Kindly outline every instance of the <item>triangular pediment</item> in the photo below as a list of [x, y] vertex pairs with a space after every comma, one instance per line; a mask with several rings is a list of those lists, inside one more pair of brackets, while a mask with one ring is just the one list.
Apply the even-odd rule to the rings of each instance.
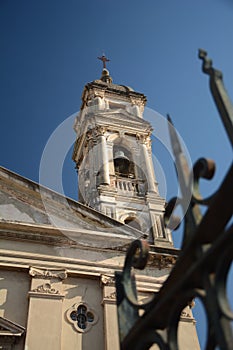
[[130, 240], [141, 237], [142, 233], [115, 220], [95, 210], [80, 203], [39, 185], [6, 169], [0, 167], [0, 228], [1, 236], [10, 239], [21, 239], [33, 241], [46, 242], [50, 244], [90, 244], [90, 241], [95, 246], [100, 246], [105, 247], [111, 238], [115, 245], [124, 238]]
[[[151, 125], [149, 122], [142, 118], [136, 115], [129, 112], [125, 109], [118, 109], [114, 110], [100, 111], [94, 113], [90, 113], [90, 117], [94, 117], [96, 124], [100, 124], [107, 126], [107, 125], [111, 125], [111, 127], [122, 125], [124, 125], [124, 128], [131, 128], [135, 131], [136, 130], [140, 131], [151, 130]], [[85, 116], [85, 120], [83, 120], [83, 123], [88, 125], [89, 123], [89, 118]]]
[[[150, 127], [150, 123], [144, 119], [136, 115], [131, 113], [124, 109], [119, 109], [117, 110], [111, 110], [103, 113], [103, 115], [107, 116], [112, 120], [116, 119], [116, 120], [120, 118], [122, 121], [126, 122], [130, 122], [130, 121], [135, 123], [136, 122], [138, 126], [143, 126], [145, 129], [145, 126]], [[96, 116], [101, 116], [101, 114], [96, 114]]]
[[25, 328], [3, 317], [0, 317], [0, 336], [11, 336], [9, 337], [21, 336], [25, 332]]

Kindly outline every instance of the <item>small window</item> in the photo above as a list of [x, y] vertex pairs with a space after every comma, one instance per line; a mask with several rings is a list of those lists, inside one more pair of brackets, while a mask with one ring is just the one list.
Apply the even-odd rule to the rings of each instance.
[[98, 318], [95, 312], [91, 309], [89, 307], [86, 303], [81, 303], [79, 304], [75, 304], [72, 308], [67, 311], [67, 317], [69, 322], [73, 325], [74, 329], [78, 331], [79, 332], [87, 332], [91, 327], [93, 325], [98, 321]]

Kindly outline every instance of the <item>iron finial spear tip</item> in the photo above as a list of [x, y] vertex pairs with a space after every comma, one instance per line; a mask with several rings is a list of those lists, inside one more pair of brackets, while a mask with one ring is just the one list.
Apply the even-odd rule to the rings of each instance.
[[217, 79], [222, 79], [222, 72], [214, 68], [213, 68], [212, 64], [212, 60], [208, 57], [208, 55], [207, 51], [203, 50], [204, 49], [199, 49], [198, 57], [203, 61], [202, 67], [202, 71], [207, 74], [212, 78]]
[[206, 58], [208, 54], [206, 53], [208, 52], [203, 49], [199, 49], [198, 52], [198, 57], [201, 59], [205, 59], [205, 56]]
[[167, 112], [167, 118], [168, 122], [172, 124], [173, 125], [172, 119], [171, 118], [169, 114]]
[[208, 58], [208, 54], [207, 51], [203, 50], [204, 49], [199, 49], [198, 57], [203, 61], [202, 68], [203, 72], [207, 74], [211, 75], [211, 74], [213, 71], [212, 64], [212, 60]]
[[182, 153], [182, 150], [178, 135], [171, 118], [169, 114], [167, 114], [168, 126], [168, 127], [170, 138], [171, 145], [173, 150], [173, 155], [174, 153], [175, 158], [179, 156], [178, 155]]

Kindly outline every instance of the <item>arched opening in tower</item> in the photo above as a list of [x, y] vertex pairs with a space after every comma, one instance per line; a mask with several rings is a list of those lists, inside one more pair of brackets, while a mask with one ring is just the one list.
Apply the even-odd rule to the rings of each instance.
[[133, 228], [138, 229], [136, 230], [141, 230], [141, 227], [139, 223], [135, 218], [129, 217], [125, 219], [124, 223]]
[[122, 177], [135, 178], [135, 173], [134, 164], [132, 161], [132, 157], [131, 152], [124, 147], [118, 145], [114, 145], [113, 149], [114, 159], [113, 158], [114, 162], [115, 175], [118, 176]]

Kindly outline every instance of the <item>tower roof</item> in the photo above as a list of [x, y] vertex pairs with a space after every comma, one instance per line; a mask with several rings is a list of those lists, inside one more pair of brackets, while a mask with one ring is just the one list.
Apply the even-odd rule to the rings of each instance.
[[89, 105], [89, 101], [96, 97], [111, 99], [115, 99], [115, 98], [119, 101], [124, 101], [124, 103], [130, 103], [131, 105], [135, 105], [142, 106], [142, 111], [147, 101], [145, 95], [141, 93], [135, 91], [130, 87], [125, 85], [121, 85], [113, 83], [113, 80], [110, 74], [108, 69], [106, 67], [106, 62], [110, 61], [104, 54], [100, 57], [97, 58], [102, 61], [103, 65], [102, 73], [100, 78], [86, 84], [83, 91], [82, 97], [82, 101], [81, 110]]
[[134, 102], [139, 101], [145, 106], [147, 100], [145, 95], [141, 93], [135, 91], [130, 87], [125, 85], [121, 85], [113, 83], [112, 77], [111, 77], [109, 72], [105, 67], [102, 71], [102, 74], [100, 78], [88, 83], [85, 85], [82, 97], [83, 105], [82, 103], [81, 110], [85, 106], [88, 96], [92, 95], [101, 96], [101, 97], [106, 96], [114, 96], [130, 102]]

